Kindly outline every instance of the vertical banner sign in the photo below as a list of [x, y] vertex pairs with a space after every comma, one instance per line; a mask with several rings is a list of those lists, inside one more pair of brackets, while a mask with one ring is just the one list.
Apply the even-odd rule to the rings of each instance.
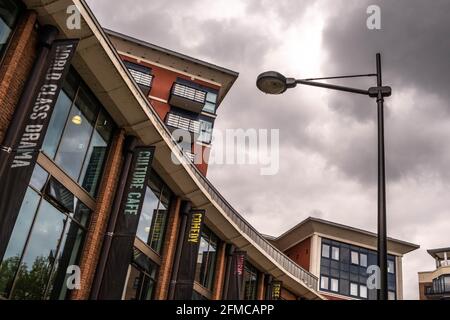
[[272, 294], [271, 299], [274, 300], [280, 300], [281, 296], [281, 292], [282, 282], [280, 281], [272, 281], [271, 288], [273, 289], [271, 290]]
[[229, 300], [243, 300], [243, 288], [242, 288], [244, 277], [245, 262], [246, 256], [246, 252], [242, 251], [235, 251], [231, 257], [232, 261], [231, 267], [232, 269], [230, 274], [229, 285], [228, 291], [226, 299]]
[[99, 295], [100, 299], [107, 299], [116, 300], [121, 299], [129, 265], [132, 260], [134, 241], [136, 234], [147, 187], [152, 163], [154, 157], [155, 147], [136, 147], [133, 152], [132, 164], [131, 165], [121, 203], [119, 214], [114, 233], [105, 270]]
[[51, 116], [64, 80], [67, 74], [69, 67], [77, 46], [79, 40], [58, 40], [53, 42], [43, 74], [40, 77], [38, 89], [34, 94], [33, 100], [33, 105], [28, 108], [28, 114], [22, 126], [19, 137], [12, 147], [12, 152], [8, 159], [7, 169], [1, 178], [0, 197], [0, 261], [3, 256], [18, 215], [19, 211], [34, 169], [39, 151], [41, 149]]
[[180, 259], [180, 266], [176, 282], [174, 300], [192, 300], [193, 288], [195, 277], [195, 273], [197, 265], [197, 260], [206, 211], [204, 210], [200, 210], [192, 209], [189, 213], [185, 235], [183, 242], [182, 251]]

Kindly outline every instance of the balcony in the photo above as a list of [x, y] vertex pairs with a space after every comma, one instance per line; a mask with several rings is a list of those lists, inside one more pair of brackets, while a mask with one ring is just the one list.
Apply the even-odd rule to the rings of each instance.
[[184, 84], [177, 83], [175, 82], [172, 87], [169, 102], [170, 105], [184, 109], [198, 114], [203, 110], [206, 100], [206, 96], [207, 92], [202, 90], [197, 89]]
[[200, 133], [200, 121], [196, 120], [190, 119], [181, 115], [171, 112], [169, 112], [166, 117], [166, 119], [165, 123], [172, 132], [176, 129], [181, 129], [191, 133], [191, 137], [193, 138], [193, 141], [196, 140]]
[[129, 68], [129, 71], [132, 76], [136, 82], [139, 86], [143, 86], [149, 88], [151, 88], [153, 79], [153, 75], [139, 71]]

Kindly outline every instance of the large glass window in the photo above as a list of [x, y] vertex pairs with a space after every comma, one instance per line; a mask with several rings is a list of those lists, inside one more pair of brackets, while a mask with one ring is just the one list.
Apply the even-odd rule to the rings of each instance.
[[43, 152], [52, 159], [73, 179], [92, 195], [96, 195], [114, 128], [113, 122], [93, 95], [78, 76], [73, 69], [71, 69], [56, 104], [43, 145]]
[[248, 262], [245, 263], [244, 273], [243, 294], [244, 300], [256, 300], [257, 289], [258, 275], [258, 270], [252, 265]]
[[197, 259], [197, 264], [196, 268], [195, 279], [199, 284], [208, 289], [211, 290], [213, 289], [213, 282], [215, 271], [216, 262], [217, 254], [217, 246], [219, 240], [215, 234], [207, 228], [205, 227], [202, 233], [201, 238], [199, 251]]
[[153, 297], [157, 271], [157, 266], [146, 256], [142, 252], [135, 248], [133, 250], [133, 260], [130, 266], [129, 274], [126, 286], [124, 298], [126, 300], [151, 300]]
[[67, 268], [78, 263], [91, 211], [69, 191], [52, 177], [43, 169], [37, 165], [20, 210], [19, 215], [0, 268], [0, 295], [6, 298], [23, 300], [28, 299], [65, 299], [70, 291], [67, 287]]
[[[367, 273], [368, 266], [377, 265], [377, 255], [375, 251], [352, 245], [328, 239], [322, 238], [322, 248], [320, 272], [321, 278], [321, 290], [334, 292], [345, 296], [356, 297], [362, 299], [377, 300], [377, 293], [375, 289], [369, 289], [367, 286], [367, 280], [369, 276]], [[396, 292], [395, 256], [388, 255], [388, 260], [394, 273], [388, 273], [388, 291]], [[338, 282], [333, 285], [333, 278]], [[334, 290], [338, 287], [337, 291]]]
[[15, 0], [0, 0], [0, 57], [3, 56], [6, 47], [9, 39], [11, 35], [15, 24], [18, 18], [21, 8], [20, 2]]
[[155, 252], [160, 253], [162, 247], [170, 203], [172, 197], [172, 193], [170, 190], [158, 175], [152, 170], [146, 192], [137, 232], [137, 237], [150, 246]]

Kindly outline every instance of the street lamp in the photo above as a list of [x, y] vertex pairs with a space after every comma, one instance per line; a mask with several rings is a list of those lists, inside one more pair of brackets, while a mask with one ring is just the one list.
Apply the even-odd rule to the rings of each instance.
[[[377, 52], [376, 59], [376, 73], [333, 77], [303, 79], [287, 78], [275, 71], [264, 72], [258, 76], [256, 84], [259, 90], [268, 94], [283, 94], [287, 89], [296, 87], [297, 84], [319, 87], [369, 96], [369, 97], [376, 98], [378, 119], [378, 221], [378, 238], [377, 244], [378, 266], [380, 270], [380, 288], [378, 291], [378, 300], [388, 300], [387, 273], [387, 240], [386, 217], [386, 191], [385, 168], [384, 126], [384, 98], [391, 96], [392, 91], [391, 87], [382, 85], [381, 54]], [[366, 90], [317, 82], [315, 80], [343, 79], [344, 78], [356, 78], [359, 77], [377, 77], [377, 86]]]

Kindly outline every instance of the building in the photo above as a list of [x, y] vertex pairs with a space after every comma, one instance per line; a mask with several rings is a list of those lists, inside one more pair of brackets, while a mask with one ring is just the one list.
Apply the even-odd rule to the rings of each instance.
[[[131, 299], [135, 300], [196, 299], [252, 299], [321, 300], [327, 298], [319, 288], [319, 273], [303, 266], [300, 260], [288, 258], [278, 240], [273, 243], [255, 229], [231, 206], [206, 177], [210, 139], [217, 109], [238, 76], [236, 72], [101, 28], [84, 0], [0, 0], [0, 182], [0, 299]], [[402, 254], [408, 246], [399, 244], [390, 254]], [[80, 26], [72, 25], [72, 14], [79, 14]], [[199, 148], [207, 156], [197, 162]]]
[[[237, 78], [239, 73], [148, 43], [110, 30], [105, 30], [131, 74], [150, 101], [155, 110], [161, 119], [172, 132], [178, 128], [184, 140], [179, 143], [184, 152], [196, 165], [199, 170], [206, 176], [214, 124], [219, 106]], [[189, 132], [184, 136], [183, 131]]]
[[[310, 217], [278, 237], [268, 237], [272, 243], [294, 261], [320, 279], [319, 292], [329, 299], [366, 299], [373, 300], [377, 299], [376, 289], [368, 289], [367, 284], [368, 277], [373, 273], [367, 270], [368, 266], [377, 266], [377, 239], [376, 234], [366, 231], [320, 219]], [[417, 245], [394, 239], [388, 238], [388, 288], [389, 299], [403, 299], [402, 262], [402, 256], [420, 247]]]
[[[188, 153], [198, 145], [207, 150], [217, 109], [237, 77], [238, 73], [103, 29], [83, 0], [23, 1], [0, 0], [1, 29], [0, 102], [1, 179], [0, 196], [0, 295], [2, 299], [269, 299], [324, 299], [317, 291], [318, 279], [279, 251], [234, 210], [206, 178], [207, 164], [191, 160]], [[79, 10], [81, 21], [80, 28], [72, 28], [68, 22], [73, 4]], [[173, 130], [178, 127], [194, 138], [189, 146]], [[76, 286], [68, 286], [70, 275], [79, 280]]]
[[426, 251], [434, 258], [436, 265], [436, 269], [432, 271], [422, 272], [418, 272], [419, 282], [419, 294], [420, 300], [450, 300], [450, 248], [442, 248], [440, 249], [432, 249]]

